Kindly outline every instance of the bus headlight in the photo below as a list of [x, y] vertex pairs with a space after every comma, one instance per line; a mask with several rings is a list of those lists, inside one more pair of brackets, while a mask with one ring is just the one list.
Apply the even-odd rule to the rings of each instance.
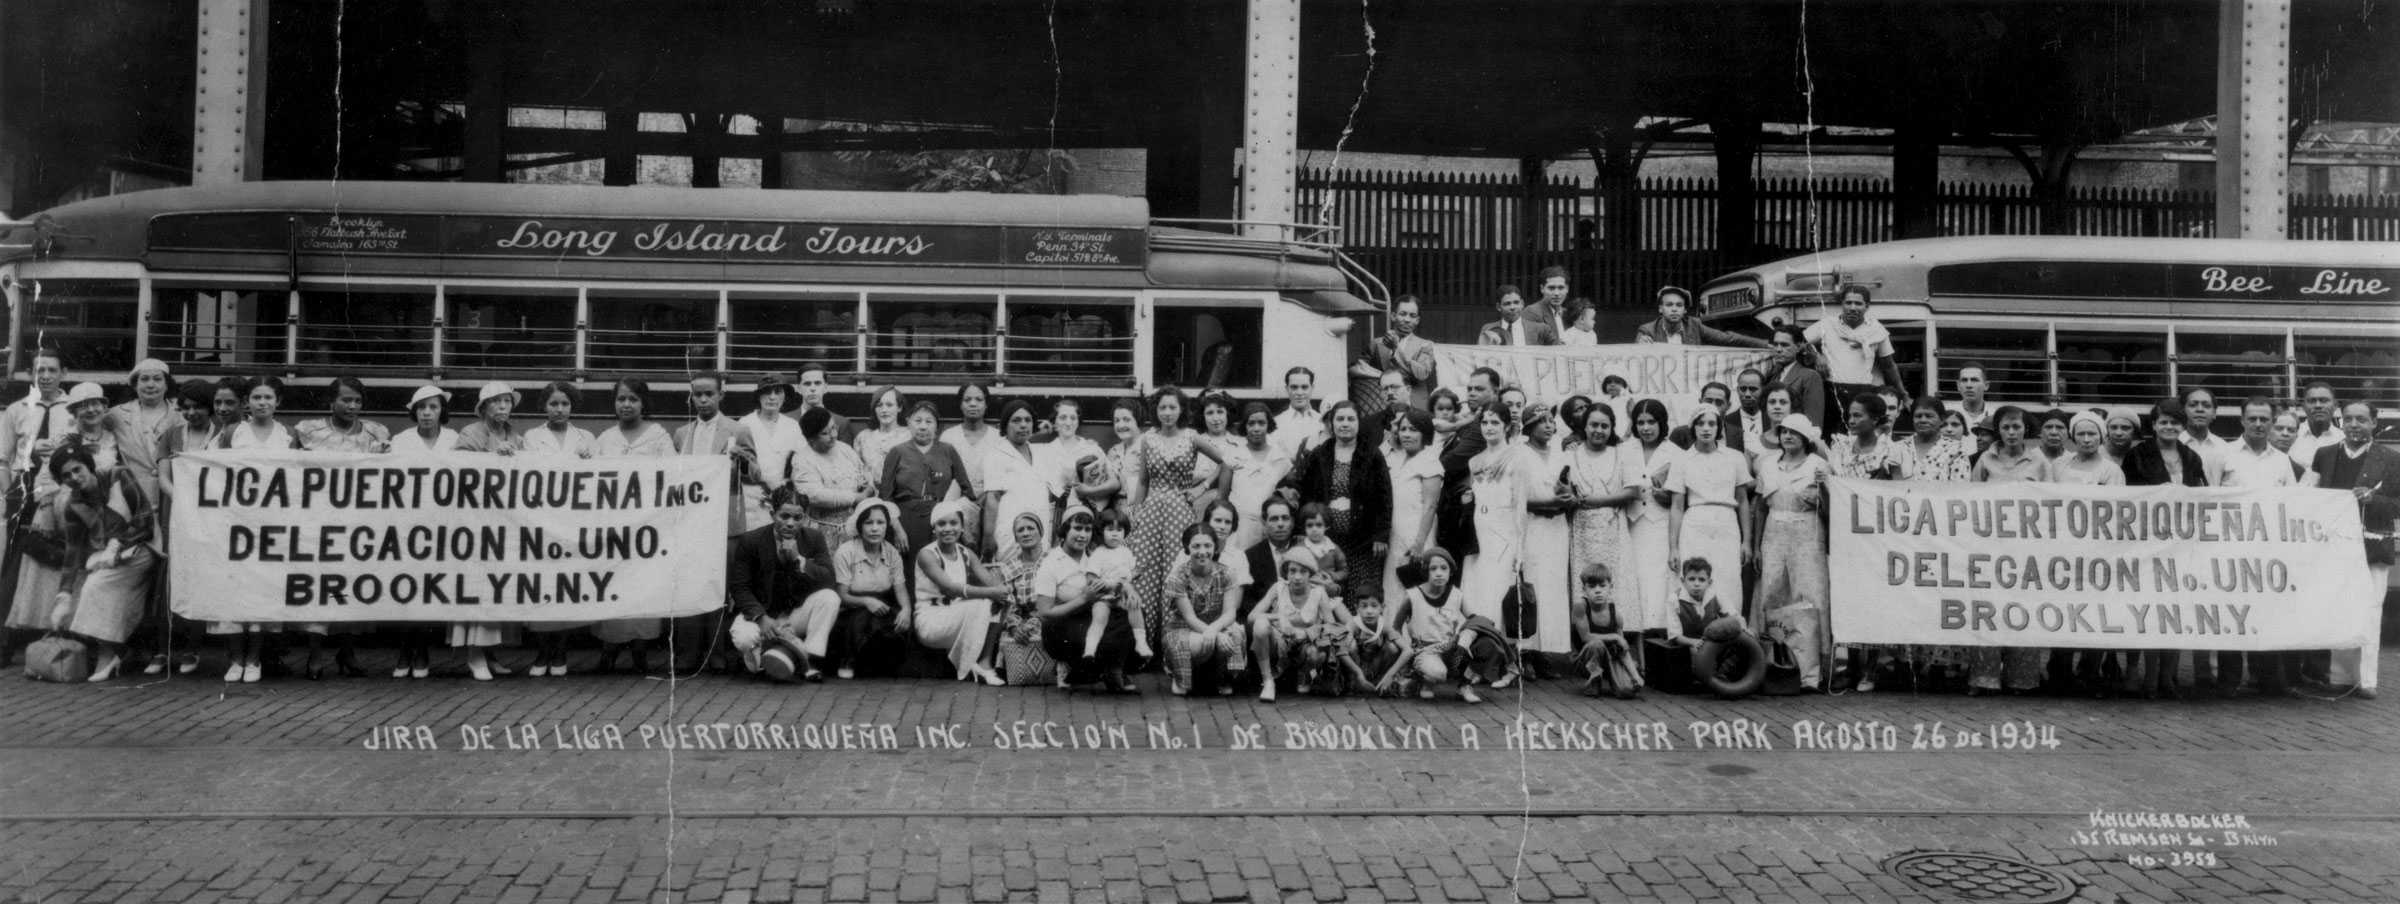
[[1336, 338], [1343, 338], [1355, 328], [1357, 322], [1348, 318], [1332, 318], [1327, 321], [1325, 328], [1329, 335]]

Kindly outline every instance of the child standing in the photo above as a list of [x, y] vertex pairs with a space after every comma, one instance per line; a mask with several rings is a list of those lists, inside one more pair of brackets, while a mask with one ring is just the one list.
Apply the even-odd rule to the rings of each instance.
[[1349, 570], [1346, 557], [1337, 544], [1329, 538], [1329, 511], [1322, 503], [1308, 503], [1301, 508], [1300, 513], [1304, 545], [1316, 559], [1319, 585], [1323, 587], [1328, 597], [1338, 604], [1343, 602], [1345, 583]]
[[1112, 509], [1099, 516], [1104, 547], [1090, 554], [1087, 563], [1092, 582], [1094, 598], [1092, 623], [1085, 637], [1084, 654], [1086, 658], [1095, 657], [1112, 610], [1122, 610], [1130, 620], [1136, 655], [1145, 659], [1153, 655], [1147, 641], [1145, 620], [1139, 602], [1135, 600], [1131, 582], [1136, 568], [1136, 558], [1126, 542], [1133, 528], [1130, 519], [1123, 511]]
[[1619, 699], [1632, 699], [1638, 695], [1642, 682], [1613, 600], [1613, 578], [1606, 564], [1592, 562], [1580, 575], [1582, 611], [1576, 625], [1584, 632], [1584, 638], [1577, 659], [1589, 676], [1584, 686], [1584, 695], [1598, 697], [1606, 690]]

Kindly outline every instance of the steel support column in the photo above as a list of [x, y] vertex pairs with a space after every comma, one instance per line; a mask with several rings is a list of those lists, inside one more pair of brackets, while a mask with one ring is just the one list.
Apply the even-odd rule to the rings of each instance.
[[192, 175], [193, 185], [218, 185], [260, 178], [263, 155], [263, 101], [265, 84], [268, 0], [198, 0]]
[[[1297, 120], [1301, 0], [1247, 0], [1247, 26], [1244, 113], [1244, 142], [1240, 218], [1247, 221], [1294, 222], [1296, 218]], [[1244, 230], [1253, 235], [1279, 235], [1275, 228], [1254, 223]]]
[[2286, 238], [2289, 194], [2289, 73], [2292, 0], [2221, 0], [2216, 133], [2216, 229], [2218, 237]]

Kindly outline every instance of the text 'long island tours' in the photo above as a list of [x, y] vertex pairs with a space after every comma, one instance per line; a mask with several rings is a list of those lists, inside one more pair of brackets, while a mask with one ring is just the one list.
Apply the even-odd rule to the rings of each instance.
[[713, 607], [722, 599], [726, 508], [732, 501], [729, 466], [712, 459], [610, 459], [518, 461], [431, 455], [403, 461], [361, 456], [216, 453], [188, 455], [175, 461], [175, 606], [189, 616], [244, 621], [579, 621], [695, 614]]

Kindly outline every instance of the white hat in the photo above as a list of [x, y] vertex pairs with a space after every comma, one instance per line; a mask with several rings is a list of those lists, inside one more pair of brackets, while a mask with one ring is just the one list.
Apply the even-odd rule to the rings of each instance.
[[129, 373], [129, 378], [138, 376], [144, 373], [156, 373], [166, 377], [171, 375], [168, 365], [158, 358], [145, 358], [135, 365]]
[[413, 410], [424, 401], [437, 398], [441, 400], [447, 405], [451, 397], [450, 393], [435, 385], [430, 384], [420, 387], [414, 392], [407, 405], [407, 409]]
[[97, 383], [83, 382], [72, 387], [65, 397], [65, 405], [70, 410], [85, 402], [92, 401], [107, 402], [105, 390]]
[[476, 405], [479, 410], [489, 402], [503, 397], [507, 398], [514, 404], [520, 401], [519, 393], [504, 381], [492, 381], [486, 383], [479, 392]]

